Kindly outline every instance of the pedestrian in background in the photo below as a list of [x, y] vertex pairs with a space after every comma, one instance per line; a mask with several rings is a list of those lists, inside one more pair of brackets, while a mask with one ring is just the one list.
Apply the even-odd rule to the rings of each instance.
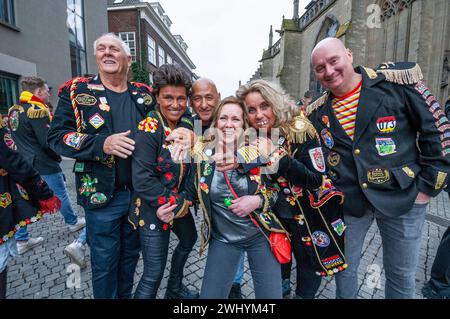
[[[47, 140], [47, 136], [52, 117], [47, 104], [49, 102], [50, 92], [49, 88], [44, 79], [37, 77], [25, 77], [21, 80], [22, 92], [19, 99], [19, 103], [12, 106], [9, 110], [9, 126], [18, 150], [25, 159], [36, 169], [52, 190], [60, 199], [62, 203], [60, 212], [68, 226], [69, 233], [75, 232], [85, 227], [85, 217], [78, 217], [75, 213], [66, 188], [62, 171], [60, 165], [61, 157], [50, 148]], [[19, 254], [22, 254], [44, 241], [43, 237], [34, 238], [29, 236], [27, 227], [22, 227], [16, 234], [17, 245]], [[80, 234], [80, 240], [85, 240], [85, 231]]]
[[38, 173], [21, 154], [17, 152], [16, 146], [6, 125], [2, 120], [2, 116], [0, 114], [0, 299], [6, 299], [7, 275], [7, 265], [9, 260], [18, 254], [14, 236], [15, 232], [26, 225], [39, 221], [44, 213], [54, 213], [60, 209], [61, 203]]

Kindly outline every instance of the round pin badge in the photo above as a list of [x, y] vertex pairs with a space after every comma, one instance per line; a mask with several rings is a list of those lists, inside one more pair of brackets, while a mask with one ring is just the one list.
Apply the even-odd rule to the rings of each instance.
[[144, 99], [143, 98], [139, 98], [138, 100], [137, 98], [137, 102], [140, 104], [143, 104], [144, 103]]
[[328, 155], [327, 160], [328, 164], [333, 167], [336, 167], [340, 162], [340, 155], [334, 152], [332, 152]]
[[207, 157], [208, 155], [208, 157], [212, 155], [212, 150], [210, 149], [206, 149], [204, 152]]

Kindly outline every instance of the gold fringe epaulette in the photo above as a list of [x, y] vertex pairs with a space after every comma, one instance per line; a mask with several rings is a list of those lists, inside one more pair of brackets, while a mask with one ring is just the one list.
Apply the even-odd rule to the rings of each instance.
[[314, 138], [317, 134], [315, 129], [312, 123], [303, 115], [299, 115], [294, 118], [284, 130], [288, 139], [292, 143], [301, 144], [305, 142], [310, 138]]
[[12, 111], [16, 111], [16, 110], [20, 112], [21, 113], [25, 112], [24, 111], [24, 110], [23, 106], [15, 104], [9, 108], [8, 113], [11, 113]]
[[376, 72], [385, 76], [387, 82], [391, 82], [402, 85], [412, 85], [417, 83], [424, 78], [419, 64], [411, 62], [401, 62], [399, 63], [387, 62], [382, 64], [378, 67]]
[[32, 105], [27, 111], [27, 117], [31, 119], [36, 119], [48, 117], [50, 116], [50, 113], [48, 109], [44, 108], [40, 108], [34, 105]]
[[371, 68], [366, 67], [362, 67], [365, 71], [368, 77], [372, 80], [376, 79], [378, 76], [377, 72]]
[[0, 115], [0, 129], [4, 128], [6, 126], [4, 122], [1, 113]]
[[308, 116], [313, 112], [326, 103], [327, 100], [329, 95], [329, 92], [326, 92], [316, 100], [310, 104], [308, 106], [306, 109], [306, 115]]

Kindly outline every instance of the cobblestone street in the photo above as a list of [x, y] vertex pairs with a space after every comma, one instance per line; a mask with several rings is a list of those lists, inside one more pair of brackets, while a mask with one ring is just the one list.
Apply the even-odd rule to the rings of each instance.
[[[29, 229], [32, 237], [43, 236], [45, 240], [43, 245], [16, 258], [9, 264], [7, 298], [13, 299], [68, 298], [92, 298], [91, 275], [90, 265], [81, 271], [81, 281], [79, 287], [71, 287], [69, 260], [63, 253], [64, 247], [73, 241], [79, 233], [69, 234], [68, 228], [59, 214], [45, 216], [44, 220], [33, 225]], [[441, 193], [429, 206], [422, 237], [422, 242], [416, 280], [416, 298], [423, 298], [420, 290], [429, 277], [431, 267], [440, 239], [450, 222], [450, 206], [447, 193]], [[382, 252], [380, 236], [375, 223], [370, 229], [365, 241], [359, 274], [359, 297], [365, 299], [379, 299], [384, 298], [384, 275], [382, 265]], [[185, 282], [191, 288], [200, 289], [206, 257], [198, 258], [198, 241], [195, 250], [189, 257], [185, 273]], [[64, 160], [62, 164], [65, 172], [72, 201], [75, 204], [74, 176], [72, 172], [73, 160]], [[334, 299], [335, 289], [334, 280], [328, 279], [323, 281], [318, 294], [318, 299]], [[246, 298], [254, 298], [251, 276], [246, 262], [246, 269], [243, 281], [243, 293]], [[164, 295], [168, 273], [167, 269], [158, 295], [159, 299]], [[137, 283], [142, 273], [142, 260], [140, 260], [134, 282]], [[174, 236], [170, 246], [169, 261], [173, 248], [177, 242]], [[84, 215], [82, 208], [76, 205], [79, 214]], [[381, 281], [377, 284], [377, 275], [382, 272]], [[295, 285], [294, 270], [291, 280]], [[89, 260], [89, 248], [86, 256]], [[201, 217], [198, 213], [197, 220]]]

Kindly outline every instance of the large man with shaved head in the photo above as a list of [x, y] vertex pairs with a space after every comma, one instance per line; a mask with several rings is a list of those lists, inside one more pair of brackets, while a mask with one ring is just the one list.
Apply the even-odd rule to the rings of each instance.
[[375, 70], [361, 66], [354, 68], [352, 52], [346, 48], [342, 42], [334, 38], [327, 38], [319, 43], [312, 52], [311, 63], [316, 77], [327, 92], [307, 108], [307, 113], [321, 136], [328, 165], [328, 174], [345, 194], [347, 199], [344, 205], [346, 229], [345, 251], [348, 269], [336, 275], [337, 298], [356, 298], [358, 289], [358, 269], [364, 240], [368, 230], [375, 219], [379, 228], [383, 247], [383, 262], [386, 275], [385, 298], [415, 298], [415, 275], [425, 214], [430, 197], [437, 196], [447, 183], [450, 166], [450, 124], [441, 107], [423, 81], [419, 66], [414, 63], [384, 63]]
[[129, 47], [113, 33], [102, 35], [94, 42], [94, 50], [99, 74], [92, 78], [79, 77], [71, 80], [62, 86], [59, 92], [59, 101], [49, 134], [48, 139], [50, 146], [58, 153], [76, 160], [74, 167], [78, 203], [85, 208], [86, 218], [87, 240], [91, 250], [91, 257], [93, 292], [95, 298], [130, 298], [132, 293], [134, 274], [139, 257], [140, 245], [137, 231], [134, 231], [128, 219], [132, 188], [131, 173], [131, 156], [134, 150], [134, 142], [133, 138], [139, 123], [154, 106], [154, 99], [149, 87], [143, 84], [126, 82], [131, 60]]

